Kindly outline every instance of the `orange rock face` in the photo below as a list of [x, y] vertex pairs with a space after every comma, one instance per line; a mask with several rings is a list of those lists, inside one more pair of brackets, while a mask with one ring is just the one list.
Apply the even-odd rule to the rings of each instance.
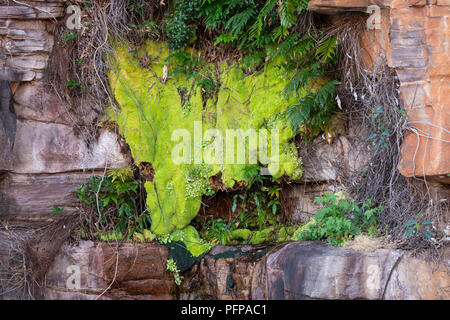
[[450, 100], [449, 25], [450, 3], [446, 1], [433, 1], [437, 4], [398, 8], [391, 9], [391, 65], [396, 68], [401, 82], [400, 95], [403, 106], [407, 111], [409, 118], [409, 129], [406, 135], [402, 149], [402, 159], [398, 167], [401, 173], [406, 176], [440, 176], [444, 178], [450, 171], [450, 133], [448, 125], [450, 121], [450, 115], [448, 107]]
[[312, 0], [309, 4], [310, 9], [320, 13], [331, 14], [353, 11], [366, 12], [369, 5], [378, 5], [381, 10], [381, 28], [367, 31], [362, 40], [362, 44], [368, 53], [368, 59], [363, 59], [369, 64], [381, 57], [386, 59], [389, 66], [396, 70], [400, 83], [400, 106], [406, 110], [409, 118], [407, 130], [402, 148], [402, 158], [398, 168], [401, 173], [407, 177], [418, 176], [430, 176], [449, 181], [450, 165], [450, 133], [448, 125], [450, 118], [448, 107], [450, 100], [449, 24], [450, 1], [446, 0], [336, 0]]

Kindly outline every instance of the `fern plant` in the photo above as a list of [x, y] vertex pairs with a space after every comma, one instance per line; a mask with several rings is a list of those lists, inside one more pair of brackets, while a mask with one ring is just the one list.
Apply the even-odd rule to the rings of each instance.
[[[289, 37], [282, 43], [274, 54], [275, 57], [279, 55], [286, 59], [287, 63], [281, 66], [287, 70], [295, 73], [285, 88], [284, 93], [286, 97], [295, 94], [298, 98], [297, 103], [288, 108], [285, 113], [286, 119], [290, 124], [293, 132], [297, 132], [300, 126], [304, 127], [303, 135], [317, 135], [330, 119], [334, 111], [334, 99], [336, 87], [340, 83], [333, 78], [316, 89], [317, 83], [317, 79], [327, 77], [328, 70], [332, 69], [336, 59], [336, 50], [338, 41], [336, 37], [322, 38], [316, 35], [308, 34], [300, 38], [297, 33]], [[301, 94], [305, 91], [309, 93], [305, 97]]]

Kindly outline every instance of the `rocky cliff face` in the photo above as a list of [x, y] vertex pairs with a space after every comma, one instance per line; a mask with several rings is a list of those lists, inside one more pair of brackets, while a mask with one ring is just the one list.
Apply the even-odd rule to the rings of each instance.
[[[350, 250], [335, 247], [319, 242], [298, 242], [282, 244], [272, 248], [249, 246], [230, 247], [216, 246], [207, 256], [184, 275], [185, 279], [179, 288], [173, 284], [173, 277], [162, 264], [167, 258], [167, 251], [165, 247], [152, 244], [129, 245], [125, 244], [116, 248], [115, 244], [99, 244], [83, 241], [76, 245], [64, 245], [47, 275], [44, 297], [50, 299], [166, 299], [170, 298], [193, 299], [385, 299], [449, 299], [449, 278], [445, 266], [433, 267], [422, 260], [412, 258], [398, 250], [380, 249], [372, 252]], [[71, 276], [79, 271], [79, 288], [75, 287]], [[102, 295], [114, 279], [116, 280], [110, 291]], [[116, 270], [116, 258], [120, 262]]]
[[[154, 298], [287, 299], [386, 299], [430, 298], [448, 299], [448, 276], [443, 269], [433, 271], [422, 261], [405, 256], [401, 252], [384, 249], [368, 253], [335, 248], [319, 243], [298, 243], [284, 244], [266, 251], [255, 248], [216, 248], [186, 275], [186, 280], [179, 289], [175, 288], [171, 274], [166, 271], [167, 251], [158, 245], [123, 245], [116, 254], [115, 245], [82, 242], [77, 245], [64, 245], [48, 275], [44, 298], [89, 299], [97, 297], [116, 279], [114, 286], [103, 298]], [[53, 29], [57, 20], [65, 15], [66, 0], [9, 2], [0, 0], [0, 217], [7, 225], [33, 225], [48, 220], [52, 205], [64, 207], [67, 212], [77, 210], [73, 192], [94, 173], [103, 172], [104, 168], [120, 168], [130, 164], [129, 156], [122, 152], [123, 140], [114, 132], [100, 129], [97, 141], [89, 146], [74, 130], [72, 118], [58, 92], [46, 85], [44, 78], [49, 58], [54, 45]], [[323, 14], [339, 15], [348, 12], [365, 12], [369, 5], [376, 4], [381, 8], [381, 29], [372, 31], [363, 42], [369, 54], [368, 60], [384, 55], [388, 64], [395, 69], [400, 80], [401, 106], [406, 109], [410, 118], [410, 129], [403, 146], [402, 160], [398, 169], [406, 176], [429, 176], [448, 183], [450, 169], [448, 124], [449, 82], [449, 1], [445, 0], [311, 0], [310, 9]], [[314, 196], [333, 189], [340, 179], [330, 160], [339, 161], [350, 167], [355, 167], [359, 161], [348, 138], [341, 136], [331, 146], [320, 138], [313, 141], [314, 152], [309, 159], [304, 159], [305, 175], [299, 184], [294, 184], [286, 196], [294, 205], [289, 212], [293, 221], [307, 221], [317, 209], [312, 202]], [[82, 273], [80, 289], [67, 290], [67, 268], [70, 264], [80, 266]], [[116, 273], [115, 257], [120, 257]]]
[[380, 9], [380, 27], [365, 35], [363, 42], [372, 62], [379, 57], [384, 57], [390, 67], [394, 68], [397, 73], [400, 83], [400, 89], [401, 107], [407, 110], [409, 118], [409, 130], [405, 138], [402, 153], [402, 160], [399, 165], [400, 172], [407, 177], [416, 176], [434, 176], [439, 179], [449, 180], [446, 175], [450, 170], [450, 160], [446, 155], [450, 153], [448, 123], [450, 119], [448, 109], [449, 99], [449, 30], [448, 19], [450, 12], [450, 3], [445, 0], [313, 0], [309, 4], [309, 8], [320, 13], [338, 15], [350, 12], [367, 12], [367, 8], [371, 5], [377, 5]]
[[113, 132], [101, 129], [97, 142], [89, 147], [74, 130], [75, 119], [73, 119], [65, 103], [54, 89], [46, 84], [44, 77], [48, 60], [54, 45], [52, 32], [56, 21], [65, 14], [65, 1], [27, 1], [8, 5], [2, 0], [0, 14], [0, 80], [0, 116], [0, 219], [6, 219], [10, 224], [25, 224], [47, 220], [52, 205], [65, 206], [68, 212], [75, 210], [73, 192], [97, 170], [104, 170], [105, 166], [109, 168], [126, 167], [130, 159], [121, 152], [120, 137]]

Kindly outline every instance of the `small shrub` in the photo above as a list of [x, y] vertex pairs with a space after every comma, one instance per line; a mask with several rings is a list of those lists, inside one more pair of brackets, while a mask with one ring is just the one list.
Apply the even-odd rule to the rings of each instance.
[[83, 205], [84, 210], [86, 211], [84, 226], [88, 229], [91, 236], [97, 235], [101, 232], [112, 232], [127, 235], [127, 238], [131, 238], [134, 232], [143, 233], [145, 229], [149, 229], [151, 222], [148, 212], [139, 212], [137, 200], [139, 199], [138, 190], [140, 182], [133, 179], [131, 170], [125, 169], [119, 169], [117, 170], [109, 171], [107, 175], [103, 177], [99, 176], [92, 176], [88, 182], [84, 184], [77, 190], [77, 194]]
[[417, 219], [412, 219], [407, 222], [406, 225], [407, 229], [405, 233], [404, 238], [409, 238], [410, 236], [415, 237], [421, 236], [422, 235], [425, 239], [430, 240], [434, 233], [430, 229], [432, 225], [432, 221], [428, 220], [425, 220], [421, 221], [422, 215], [422, 213], [419, 213], [416, 218]]
[[184, 50], [188, 42], [194, 35], [197, 26], [192, 22], [197, 17], [200, 5], [200, 0], [174, 0], [174, 14], [166, 14], [166, 20], [164, 25], [164, 29], [166, 33], [169, 50], [173, 51]]
[[372, 203], [369, 199], [361, 206], [354, 202], [351, 202], [344, 198], [339, 199], [335, 194], [326, 193], [323, 197], [317, 197], [314, 202], [326, 206], [318, 211], [312, 220], [298, 235], [298, 240], [321, 240], [325, 239], [333, 245], [340, 246], [344, 244], [346, 240], [350, 240], [355, 236], [364, 232], [372, 236], [377, 236], [377, 221], [376, 214], [382, 211], [384, 207], [378, 207], [372, 208]]
[[207, 227], [206, 225], [207, 230], [205, 233], [205, 238], [208, 240], [212, 240], [221, 244], [222, 245], [226, 245], [231, 239], [233, 230], [231, 225], [226, 223], [223, 219], [217, 219], [213, 220], [209, 220], [207, 223]]
[[52, 208], [52, 212], [50, 214], [51, 216], [58, 215], [63, 215], [67, 214], [64, 209], [65, 208], [61, 208], [55, 205]]

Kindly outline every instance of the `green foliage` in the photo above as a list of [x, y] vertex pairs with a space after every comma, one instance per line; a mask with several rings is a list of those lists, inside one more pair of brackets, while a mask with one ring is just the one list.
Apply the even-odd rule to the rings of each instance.
[[432, 226], [432, 221], [430, 220], [423, 220], [422, 217], [422, 213], [419, 213], [416, 218], [416, 219], [409, 220], [406, 224], [407, 229], [404, 235], [404, 238], [408, 238], [411, 236], [416, 237], [420, 236], [420, 235], [424, 237], [425, 239], [430, 240], [434, 233], [434, 232], [430, 230]]
[[209, 196], [213, 195], [214, 191], [210, 185], [209, 180], [213, 170], [212, 167], [206, 164], [201, 164], [197, 165], [192, 165], [188, 170], [185, 177], [186, 189], [186, 200], [190, 199], [194, 199], [202, 196], [203, 194]]
[[64, 209], [65, 208], [61, 208], [55, 205], [52, 208], [52, 212], [50, 214], [51, 216], [58, 215], [63, 215], [67, 214]]
[[81, 186], [76, 192], [83, 205], [94, 213], [86, 218], [85, 225], [95, 225], [97, 231], [112, 231], [126, 235], [129, 239], [136, 232], [143, 233], [145, 229], [149, 229], [151, 225], [151, 221], [148, 214], [138, 212], [136, 200], [139, 185], [138, 181], [133, 180], [128, 170], [122, 169], [110, 171], [109, 175], [103, 177], [99, 176], [92, 176], [89, 181]]
[[108, 170], [107, 175], [112, 178], [113, 183], [116, 179], [117, 179], [121, 181], [123, 183], [133, 180], [134, 175], [132, 169], [130, 168], [121, 168], [117, 169], [112, 169]]
[[[374, 151], [378, 149], [386, 149], [389, 145], [389, 138], [395, 134], [396, 128], [391, 122], [387, 120], [384, 114], [383, 106], [379, 106], [372, 109], [372, 115], [370, 118], [371, 123], [373, 124], [376, 129], [369, 137], [368, 140], [371, 144], [371, 149]], [[398, 108], [398, 113], [401, 122], [406, 116], [405, 110]]]
[[169, 50], [173, 51], [184, 50], [187, 45], [189, 40], [194, 36], [194, 32], [196, 29], [196, 25], [194, 21], [198, 14], [200, 5], [200, 0], [174, 0], [173, 2], [174, 12], [171, 14], [167, 14], [164, 26], [165, 33], [166, 32]]
[[126, 0], [127, 4], [127, 7], [134, 13], [141, 17], [143, 16], [143, 11], [144, 7], [146, 4], [146, 0]]
[[66, 43], [74, 39], [76, 39], [77, 35], [76, 33], [70, 31], [64, 30], [62, 33], [63, 38], [64, 36], [63, 42]]
[[228, 43], [241, 50], [254, 52], [255, 50], [262, 49], [276, 41], [282, 41], [289, 33], [289, 29], [293, 27], [296, 23], [298, 14], [307, 8], [308, 0], [282, 0], [284, 1], [272, 0], [261, 1], [255, 0], [203, 0], [198, 17], [204, 18], [204, 23], [207, 29], [221, 32], [217, 37], [215, 41], [216, 45], [220, 43]]
[[167, 267], [166, 265], [167, 270], [173, 273], [174, 277], [175, 284], [179, 286], [183, 280], [184, 279], [183, 276], [181, 276], [177, 266], [174, 260], [172, 259], [168, 259], [167, 262]]
[[84, 86], [79, 82], [75, 80], [74, 79], [69, 77], [68, 81], [66, 82], [66, 86], [69, 88], [73, 88], [78, 89], [82, 92], [81, 93], [85, 92], [86, 88], [85, 86]]
[[224, 245], [228, 244], [232, 237], [233, 225], [230, 223], [226, 223], [223, 219], [217, 218], [219, 219], [212, 219], [208, 220], [206, 224], [202, 227], [206, 230], [203, 234], [205, 239], [214, 241]]
[[260, 175], [261, 167], [254, 165], [248, 165], [242, 169], [245, 180], [249, 189], [243, 193], [239, 193], [233, 196], [233, 200], [232, 211], [235, 212], [237, 208], [238, 203], [240, 203], [241, 210], [238, 223], [236, 224], [242, 227], [255, 227], [260, 231], [266, 227], [277, 223], [277, 214], [281, 205], [279, 201], [279, 190], [280, 192], [279, 180], [267, 175]]
[[[337, 80], [330, 80], [325, 83], [318, 83], [317, 79], [323, 79], [329, 69], [334, 65], [336, 56], [337, 38], [333, 37], [324, 39], [316, 35], [308, 34], [302, 37], [297, 34], [293, 34], [282, 43], [274, 54], [274, 56], [282, 56], [287, 62], [280, 66], [288, 71], [294, 71], [294, 75], [286, 86], [284, 92], [286, 96], [293, 94], [298, 97], [297, 103], [288, 108], [285, 113], [286, 119], [290, 124], [294, 133], [302, 126], [304, 135], [317, 135], [331, 118], [335, 108], [334, 101], [336, 86], [340, 84]], [[303, 95], [306, 90], [307, 95]]]
[[83, 10], [85, 10], [91, 7], [92, 7], [92, 3], [91, 1], [87, 1], [83, 3], [82, 11]]
[[308, 223], [297, 235], [297, 240], [320, 240], [325, 239], [334, 246], [344, 245], [345, 241], [351, 239], [355, 236], [364, 232], [369, 234], [369, 236], [377, 236], [377, 221], [376, 214], [382, 212], [383, 207], [373, 207], [372, 201], [368, 200], [361, 206], [354, 202], [351, 202], [344, 198], [339, 198], [334, 194], [326, 193], [324, 196], [316, 198], [314, 202], [326, 206], [318, 210], [311, 223]]

